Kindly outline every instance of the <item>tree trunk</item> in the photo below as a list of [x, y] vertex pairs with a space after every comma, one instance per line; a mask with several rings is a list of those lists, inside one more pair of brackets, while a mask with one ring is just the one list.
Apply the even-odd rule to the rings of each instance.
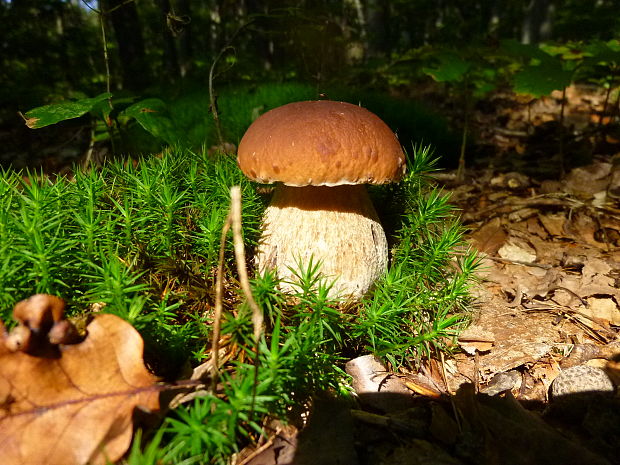
[[158, 0], [158, 5], [160, 12], [160, 19], [163, 44], [163, 59], [164, 81], [174, 82], [180, 75], [179, 65], [177, 51], [174, 37], [168, 24], [168, 15], [171, 13], [170, 0]]
[[392, 50], [394, 34], [391, 27], [391, 13], [390, 2], [386, 2], [377, 0], [369, 0], [367, 3], [368, 14], [367, 12], [367, 27], [369, 38], [368, 50], [371, 55], [380, 56], [389, 56]]
[[551, 36], [555, 6], [552, 0], [531, 0], [525, 8], [523, 20], [521, 39], [522, 43], [527, 44], [536, 44], [543, 40], [547, 39]]
[[191, 16], [191, 11], [190, 0], [178, 0], [178, 6], [179, 10], [178, 13], [185, 23], [183, 29], [179, 34], [179, 64], [180, 72], [182, 77], [186, 76], [190, 70], [193, 59], [193, 54], [194, 50], [193, 48]]
[[146, 58], [145, 49], [141, 26], [135, 2], [124, 3], [124, 0], [102, 0], [103, 12], [109, 17], [115, 34], [122, 71], [122, 80], [124, 88], [134, 91], [143, 90], [150, 82], [150, 75], [148, 63]]
[[274, 43], [273, 38], [269, 38], [267, 33], [269, 30], [269, 21], [266, 19], [269, 14], [269, 7], [259, 0], [248, 0], [245, 2], [246, 10], [246, 22], [251, 15], [259, 18], [255, 24], [255, 30], [260, 30], [260, 33], [254, 33], [250, 41], [250, 46], [256, 56], [261, 57], [262, 61], [263, 69], [270, 70], [274, 67]]

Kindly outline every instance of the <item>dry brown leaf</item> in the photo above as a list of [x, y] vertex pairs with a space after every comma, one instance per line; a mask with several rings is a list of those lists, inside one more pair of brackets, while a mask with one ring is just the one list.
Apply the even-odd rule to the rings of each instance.
[[564, 226], [566, 222], [566, 217], [564, 213], [550, 214], [541, 214], [539, 213], [538, 217], [541, 222], [550, 235], [555, 236], [561, 237], [565, 235], [564, 230]]
[[132, 433], [132, 413], [136, 406], [155, 411], [159, 408], [157, 379], [147, 371], [142, 361], [143, 342], [138, 332], [121, 318], [108, 314], [100, 314], [87, 326], [88, 336], [80, 344], [60, 346], [58, 356], [54, 358], [37, 357], [21, 352], [10, 352], [4, 343], [0, 344], [0, 464], [5, 465], [60, 465], [103, 464], [117, 460], [124, 454], [130, 444]]
[[615, 384], [617, 387], [620, 383], [620, 362], [614, 360], [608, 361], [606, 366], [605, 369], [608, 375], [612, 380]]
[[58, 344], [74, 344], [80, 342], [83, 338], [73, 323], [68, 320], [64, 319], [65, 302], [59, 297], [47, 294], [37, 294], [16, 304], [13, 311], [13, 318], [19, 323], [10, 332], [4, 340], [4, 345], [12, 352], [21, 351], [34, 356], [45, 357], [58, 357]]
[[468, 342], [459, 342], [459, 345], [464, 351], [470, 355], [474, 355], [477, 352], [487, 352], [493, 349], [493, 342], [475, 341], [470, 341]]
[[538, 215], [529, 218], [526, 223], [527, 231], [536, 236], [539, 236], [542, 240], [548, 239], [549, 234], [545, 228], [541, 224], [538, 218]]
[[522, 240], [517, 238], [510, 238], [498, 251], [498, 255], [502, 258], [519, 262], [532, 263], [536, 261], [537, 256], [535, 251], [529, 244]]
[[519, 465], [529, 463], [569, 464], [573, 465], [582, 464], [610, 464], [604, 458], [580, 445], [578, 441], [571, 441], [547, 424], [537, 415], [528, 411], [510, 395], [504, 397], [480, 395], [475, 395], [473, 385], [462, 386], [454, 399], [455, 408], [460, 412], [464, 438], [468, 438], [472, 448], [472, 453], [476, 459], [475, 463], [487, 463], [507, 465]]
[[39, 118], [25, 118], [25, 120], [26, 126], [32, 129], [32, 128], [36, 128]]
[[436, 398], [441, 398], [441, 393], [425, 386], [421, 384], [416, 383], [412, 381], [405, 381], [405, 386], [414, 392], [421, 395], [425, 397]]
[[503, 245], [507, 237], [507, 235], [502, 226], [500, 218], [496, 217], [484, 225], [471, 235], [471, 237], [475, 247], [480, 251], [492, 255], [496, 253], [499, 248]]
[[620, 325], [620, 311], [616, 303], [612, 298], [598, 297], [593, 296], [586, 298], [589, 307], [580, 309], [580, 312], [596, 320], [601, 320], [614, 325]]
[[496, 338], [492, 332], [478, 326], [472, 325], [461, 333], [458, 339], [458, 343], [461, 348], [470, 355], [474, 355], [476, 351], [481, 352], [487, 352], [492, 349]]
[[597, 222], [588, 212], [579, 210], [571, 215], [571, 221], [567, 224], [565, 229], [570, 233], [570, 235], [580, 241], [582, 241], [591, 246], [597, 247], [601, 247], [603, 244], [596, 239], [595, 235], [599, 228], [599, 226]]
[[605, 190], [609, 183], [609, 176], [612, 167], [611, 163], [605, 163], [600, 162], [573, 169], [566, 177], [564, 181], [566, 191], [573, 193], [583, 193], [592, 195], [597, 192]]

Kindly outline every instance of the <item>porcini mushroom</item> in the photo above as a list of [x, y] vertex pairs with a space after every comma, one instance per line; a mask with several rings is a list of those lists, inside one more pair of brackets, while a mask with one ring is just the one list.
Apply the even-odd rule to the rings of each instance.
[[316, 262], [321, 261], [321, 273], [335, 282], [329, 293], [331, 297], [359, 300], [386, 270], [388, 262], [388, 249], [386, 237], [364, 184], [381, 184], [399, 180], [406, 171], [405, 155], [395, 135], [381, 119], [366, 109], [348, 103], [322, 100], [290, 103], [267, 112], [254, 121], [241, 140], [238, 149], [238, 164], [247, 177], [260, 183], [278, 183], [263, 219], [263, 228], [256, 257], [258, 270], [275, 269], [286, 291], [293, 289], [295, 280], [294, 270], [311, 258]]

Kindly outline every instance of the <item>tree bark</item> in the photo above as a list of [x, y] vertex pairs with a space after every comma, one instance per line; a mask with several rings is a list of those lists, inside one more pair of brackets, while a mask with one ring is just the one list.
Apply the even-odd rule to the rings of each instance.
[[117, 44], [121, 67], [123, 87], [133, 91], [138, 91], [147, 87], [151, 79], [144, 43], [141, 26], [135, 2], [124, 3], [124, 0], [102, 0], [103, 11], [109, 18], [112, 24]]
[[171, 11], [170, 0], [158, 0], [158, 5], [160, 12], [160, 19], [163, 44], [163, 58], [164, 80], [172, 82], [176, 80], [180, 75], [178, 56], [174, 37], [168, 25], [168, 15]]
[[551, 36], [555, 6], [552, 0], [531, 0], [525, 8], [523, 20], [521, 39], [522, 43], [529, 44], [536, 44], [543, 40], [547, 39]]
[[179, 35], [179, 64], [180, 72], [182, 77], [186, 76], [190, 70], [193, 59], [193, 52], [194, 52], [192, 36], [191, 11], [190, 0], [178, 0], [178, 6], [179, 10], [178, 13], [186, 22], [182, 30]]
[[374, 0], [367, 1], [367, 28], [369, 39], [368, 50], [371, 55], [382, 56], [388, 56], [392, 52], [394, 33], [391, 27], [391, 13], [390, 2]]
[[274, 44], [273, 39], [268, 37], [269, 25], [267, 18], [269, 14], [268, 4], [259, 0], [246, 0], [245, 4], [246, 8], [246, 22], [251, 15], [257, 18], [254, 28], [254, 33], [250, 42], [253, 51], [257, 56], [261, 57], [263, 69], [267, 70], [271, 70], [274, 64]]

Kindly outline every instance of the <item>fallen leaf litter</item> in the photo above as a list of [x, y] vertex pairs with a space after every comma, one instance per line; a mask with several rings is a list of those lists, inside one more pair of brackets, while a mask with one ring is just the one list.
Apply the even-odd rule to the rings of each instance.
[[[57, 337], [63, 339], [70, 324], [62, 318], [64, 303], [55, 296], [37, 295], [18, 304], [15, 311], [21, 324], [8, 334], [0, 327], [0, 462], [4, 465], [61, 465], [104, 464], [120, 459], [129, 446], [133, 432], [132, 416], [136, 407], [151, 411], [159, 410], [159, 389], [156, 378], [147, 370], [142, 359], [143, 340], [134, 328], [119, 317], [109, 314], [97, 314], [86, 328], [87, 334], [80, 338], [73, 338], [70, 344], [55, 344]], [[26, 334], [25, 340], [29, 344], [17, 345], [11, 343], [11, 335], [17, 331], [21, 335]]]

